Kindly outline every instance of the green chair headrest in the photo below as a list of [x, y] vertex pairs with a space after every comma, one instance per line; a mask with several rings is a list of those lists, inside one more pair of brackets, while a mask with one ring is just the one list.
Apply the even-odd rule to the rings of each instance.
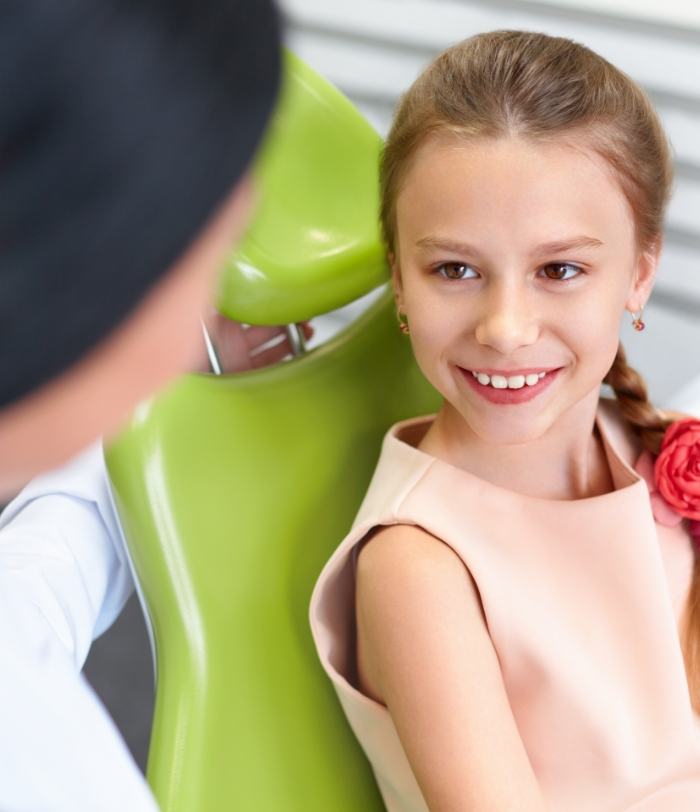
[[350, 303], [389, 278], [378, 222], [378, 189], [377, 172], [382, 139], [344, 95], [295, 56], [286, 51], [281, 96], [267, 136], [253, 169], [261, 198], [253, 220], [235, 254], [228, 261], [221, 278], [217, 305], [222, 313], [235, 320], [253, 324], [276, 324], [298, 322]]

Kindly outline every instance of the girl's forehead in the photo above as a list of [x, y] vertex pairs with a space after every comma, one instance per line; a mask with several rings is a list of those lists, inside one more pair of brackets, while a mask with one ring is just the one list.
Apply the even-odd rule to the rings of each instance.
[[493, 137], [467, 138], [451, 132], [436, 132], [425, 138], [406, 165], [403, 186], [416, 182], [456, 180], [461, 184], [477, 184], [483, 182], [499, 182], [514, 185], [520, 180], [544, 183], [555, 183], [563, 176], [585, 179], [607, 186], [615, 182], [610, 165], [597, 153], [583, 144], [563, 137], [537, 140], [516, 135]]
[[407, 168], [396, 202], [397, 225], [415, 232], [435, 228], [485, 227], [494, 223], [511, 225], [543, 220], [571, 228], [586, 225], [591, 229], [632, 229], [632, 215], [626, 198], [610, 167], [604, 159], [592, 151], [564, 140], [534, 141], [516, 136], [469, 139], [448, 134], [444, 136], [432, 136], [420, 145]]

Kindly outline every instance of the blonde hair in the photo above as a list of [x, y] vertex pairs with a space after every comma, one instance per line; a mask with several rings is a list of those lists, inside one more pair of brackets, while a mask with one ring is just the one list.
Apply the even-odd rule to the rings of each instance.
[[[633, 214], [637, 252], [651, 251], [662, 237], [664, 216], [673, 185], [673, 163], [670, 145], [658, 116], [646, 93], [627, 75], [587, 47], [572, 40], [536, 32], [500, 30], [474, 35], [444, 51], [428, 66], [399, 101], [380, 161], [380, 220], [386, 249], [393, 254], [396, 240], [396, 200], [403, 180], [417, 149], [430, 134], [448, 132], [465, 139], [513, 135], [537, 141], [564, 138], [603, 157], [612, 170]], [[612, 366], [603, 380], [615, 393], [621, 413], [648, 451], [658, 454], [663, 434], [676, 417], [662, 414], [648, 399], [647, 388], [641, 375], [628, 365], [621, 342]], [[682, 645], [693, 708], [700, 713], [700, 559], [696, 558], [692, 583], [683, 621]]]

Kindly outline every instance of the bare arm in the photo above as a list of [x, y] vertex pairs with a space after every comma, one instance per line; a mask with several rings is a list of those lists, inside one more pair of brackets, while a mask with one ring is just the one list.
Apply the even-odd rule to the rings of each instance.
[[356, 604], [358, 629], [358, 665], [361, 686], [389, 709], [407, 757], [431, 812], [462, 812], [487, 809], [496, 812], [540, 812], [547, 809], [516, 725], [504, 687], [498, 659], [486, 626], [478, 591], [467, 568], [450, 547], [423, 530], [414, 526], [398, 525], [379, 530], [364, 546], [358, 555]]

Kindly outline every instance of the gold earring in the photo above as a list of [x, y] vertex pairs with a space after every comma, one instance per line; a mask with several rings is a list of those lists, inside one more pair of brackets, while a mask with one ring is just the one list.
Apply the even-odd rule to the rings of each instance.
[[[405, 316], [401, 311], [397, 310], [397, 317], [399, 325], [401, 331], [404, 335], [408, 335], [410, 331], [409, 325], [407, 320]], [[405, 318], [402, 321], [402, 316]]]
[[639, 312], [639, 316], [636, 316], [633, 312], [632, 317], [633, 315], [632, 325], [635, 330], [640, 331], [644, 330], [645, 324], [641, 317], [642, 317], [644, 307], [642, 306]]

